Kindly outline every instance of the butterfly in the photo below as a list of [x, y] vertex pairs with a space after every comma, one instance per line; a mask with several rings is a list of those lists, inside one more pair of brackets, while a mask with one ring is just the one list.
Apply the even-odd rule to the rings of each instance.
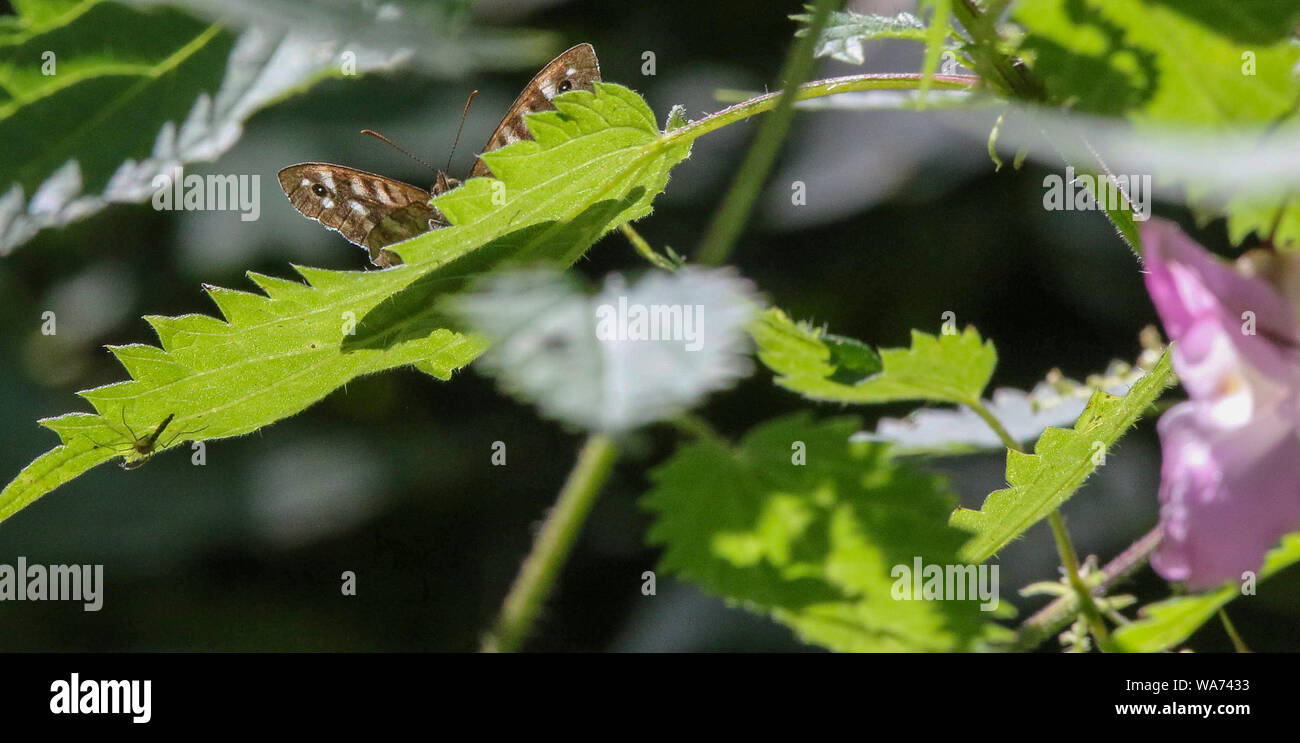
[[[429, 203], [430, 199], [456, 188], [462, 182], [439, 170], [433, 186], [428, 190], [379, 175], [335, 164], [308, 162], [285, 167], [277, 174], [280, 185], [294, 208], [305, 216], [339, 232], [351, 242], [369, 251], [371, 263], [383, 267], [399, 264], [401, 259], [385, 247], [426, 232], [448, 226], [446, 218]], [[591, 45], [584, 42], [562, 53], [546, 65], [528, 84], [510, 107], [483, 150], [489, 152], [517, 141], [532, 139], [525, 122], [524, 114], [554, 109], [553, 97], [571, 90], [593, 91], [595, 82], [601, 81], [598, 61]], [[480, 156], [471, 170], [470, 177], [491, 176], [491, 171]]]

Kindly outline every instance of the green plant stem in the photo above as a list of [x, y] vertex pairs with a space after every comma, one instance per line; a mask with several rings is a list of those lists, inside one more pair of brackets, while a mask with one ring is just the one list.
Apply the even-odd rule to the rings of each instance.
[[529, 634], [538, 611], [550, 592], [591, 508], [610, 473], [618, 452], [616, 444], [609, 435], [592, 433], [585, 442], [553, 508], [550, 513], [505, 600], [495, 629], [485, 638], [482, 649], [486, 652], [513, 652], [518, 650]]
[[1001, 51], [1002, 40], [996, 28], [996, 17], [983, 12], [973, 0], [955, 0], [952, 9], [953, 13], [969, 34], [974, 43], [969, 52], [976, 71], [983, 80], [1007, 97], [1017, 98], [1026, 102], [1045, 102], [1046, 95], [1039, 81], [1029, 73], [1023, 62]]
[[984, 4], [984, 8], [983, 15], [988, 18], [990, 22], [995, 23], [1005, 11], [1006, 7], [1010, 4], [1011, 0], [987, 0]]
[[1244, 642], [1223, 608], [1219, 608], [1218, 616], [1230, 638], [1237, 653], [1250, 653], [1252, 652]]
[[1049, 515], [1049, 521], [1061, 560], [1066, 572], [1066, 576], [1078, 599], [1080, 609], [1097, 641], [1099, 649], [1106, 653], [1114, 650], [1109, 631], [1094, 601], [1090, 590], [1083, 581], [1079, 572], [1079, 559], [1058, 509]]
[[[1111, 651], [1113, 647], [1109, 632], [1088, 588], [1079, 574], [1079, 559], [1058, 509], [1049, 514], [1049, 521], [1057, 548], [1069, 582], [1078, 600], [1078, 605], [1098, 643], [1098, 647], [1104, 651]], [[1008, 449], [1020, 452], [1025, 451], [980, 399], [965, 402], [967, 406], [991, 427]]]
[[[997, 16], [1005, 9], [1005, 3], [989, 4], [994, 13], [983, 12], [974, 0], [956, 0], [953, 9], [955, 15], [970, 35], [973, 42], [969, 50], [969, 56], [976, 71], [982, 80], [1005, 97], [1031, 104], [1049, 104], [1047, 92], [1040, 79], [1030, 71], [1023, 61], [1002, 51], [1003, 41], [996, 27]], [[1125, 193], [1124, 200], [1126, 204], [1117, 209], [1103, 210], [1130, 249], [1141, 258], [1140, 234], [1131, 212], [1131, 201]], [[1091, 166], [1074, 165], [1076, 170], [1083, 171], [1090, 167], [1110, 178], [1113, 174], [1098, 151], [1093, 146], [1082, 132], [1074, 135], [1090, 152]], [[1054, 144], [1054, 148], [1067, 164], [1073, 164]]]
[[976, 399], [963, 403], [975, 413], [997, 434], [1003, 445], [1010, 449], [1023, 452], [1022, 448], [1000, 421], [987, 407], [982, 400]]
[[[806, 83], [799, 86], [794, 92], [795, 102], [845, 93], [882, 90], [919, 90], [921, 75], [914, 73], [873, 73], [835, 77]], [[773, 110], [787, 91], [778, 91], [753, 97], [673, 130], [664, 135], [663, 141], [669, 145], [681, 140], [692, 140], [702, 135], [758, 114]], [[975, 75], [935, 75], [933, 81], [932, 90], [968, 91], [980, 81]]]
[[658, 268], [671, 272], [676, 271], [677, 267], [671, 260], [655, 251], [653, 247], [627, 222], [620, 225], [619, 229], [633, 246], [637, 253]]
[[[1055, 599], [1022, 623], [1017, 630], [1016, 637], [1006, 649], [1013, 651], [1028, 651], [1040, 645], [1043, 641], [1063, 628], [1079, 613], [1079, 599], [1074, 592]], [[1089, 593], [1096, 596], [1102, 595], [1144, 565], [1160, 542], [1161, 533], [1158, 527], [1141, 537], [1103, 567], [1100, 572], [1101, 580]]]
[[[665, 133], [660, 138], [656, 147], [650, 148], [635, 161], [628, 164], [628, 171], [634, 171], [661, 156], [665, 149], [693, 141], [699, 137], [726, 126], [774, 109], [785, 92], [781, 91], [755, 97]], [[914, 73], [888, 73], [855, 75], [826, 79], [802, 85], [795, 91], [796, 100], [808, 100], [843, 93], [879, 90], [919, 90], [921, 75]], [[970, 75], [940, 75], [934, 77], [931, 87], [939, 90], [968, 91], [980, 81], [977, 77]], [[619, 181], [614, 178], [588, 196], [585, 206], [590, 206], [609, 197], [618, 187]]]
[[780, 74], [783, 91], [772, 116], [764, 121], [738, 172], [728, 193], [710, 225], [697, 255], [698, 262], [704, 265], [718, 265], [725, 262], [749, 217], [754, 203], [787, 135], [794, 113], [794, 106], [799, 86], [810, 78], [815, 64], [814, 49], [832, 11], [840, 6], [839, 0], [817, 0], [806, 33], [795, 40]]
[[717, 433], [709, 423], [699, 416], [689, 413], [685, 413], [667, 421], [681, 433], [692, 438], [724, 447], [729, 447], [730, 443], [726, 438]]

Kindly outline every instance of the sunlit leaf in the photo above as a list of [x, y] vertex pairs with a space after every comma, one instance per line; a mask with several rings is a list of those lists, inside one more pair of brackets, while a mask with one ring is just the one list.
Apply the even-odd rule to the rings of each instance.
[[947, 513], [955, 499], [942, 480], [891, 460], [883, 444], [849, 444], [848, 437], [860, 425], [854, 417], [815, 422], [803, 412], [769, 422], [749, 432], [737, 446], [710, 439], [682, 446], [670, 461], [652, 471], [653, 488], [641, 502], [657, 515], [649, 540], [665, 547], [661, 567], [715, 594], [790, 626], [804, 641], [843, 651], [937, 651], [970, 649], [995, 630], [992, 611], [981, 611], [979, 600], [917, 600], [895, 586], [916, 564], [949, 566], [961, 563], [957, 553], [970, 534], [947, 523]]
[[991, 493], [979, 510], [960, 508], [952, 515], [952, 523], [975, 532], [977, 536], [962, 549], [964, 558], [974, 562], [987, 560], [1034, 524], [1047, 516], [1065, 502], [1104, 461], [1116, 441], [1139, 420], [1150, 405], [1157, 400], [1173, 379], [1167, 351], [1152, 370], [1135, 383], [1125, 397], [1115, 397], [1103, 391], [1096, 391], [1072, 429], [1048, 428], [1038, 440], [1032, 455], [1010, 450], [1007, 454], [1006, 479], [1010, 487]]
[[42, 477], [19, 476], [0, 495], [0, 514], [11, 511], [108, 458], [102, 448], [91, 458], [81, 448], [87, 439], [110, 447], [132, 442], [130, 431], [152, 431], [168, 416], [175, 416], [170, 429], [181, 434], [166, 445], [245, 434], [301, 411], [354, 377], [408, 364], [444, 380], [483, 351], [484, 341], [449, 330], [436, 300], [487, 271], [511, 260], [569, 266], [609, 229], [650, 212], [652, 199], [664, 189], [670, 168], [688, 155], [691, 139], [661, 134], [647, 104], [631, 90], [611, 84], [597, 84], [595, 94], [576, 90], [554, 99], [558, 110], [529, 116], [537, 141], [522, 141], [485, 156], [499, 180], [479, 177], [440, 197], [436, 204], [453, 225], [394, 246], [407, 263], [384, 271], [350, 272], [297, 268], [309, 284], [250, 273], [263, 294], [208, 287], [225, 320], [199, 315], [149, 318], [162, 346], [132, 345], [111, 348], [133, 379], [83, 392], [99, 415], [73, 414], [42, 422], [59, 433], [65, 445], [40, 458]]
[[[1156, 652], [1169, 649], [1183, 642], [1203, 624], [1214, 617], [1218, 610], [1242, 594], [1241, 586], [1234, 582], [1229, 582], [1219, 589], [1194, 595], [1174, 597], [1142, 608], [1140, 619], [1117, 628], [1113, 639], [1118, 647], [1129, 652]], [[1285, 536], [1280, 545], [1267, 553], [1256, 583], [1265, 579], [1300, 561], [1300, 533]]]
[[996, 366], [997, 356], [992, 343], [983, 340], [972, 326], [961, 333], [946, 333], [936, 336], [913, 330], [911, 348], [882, 349], [878, 353], [857, 340], [829, 334], [805, 323], [795, 323], [778, 309], [769, 309], [752, 325], [751, 331], [759, 347], [759, 357], [777, 376], [776, 383], [811, 399], [845, 403], [879, 403], [906, 400], [964, 403], [978, 401]]

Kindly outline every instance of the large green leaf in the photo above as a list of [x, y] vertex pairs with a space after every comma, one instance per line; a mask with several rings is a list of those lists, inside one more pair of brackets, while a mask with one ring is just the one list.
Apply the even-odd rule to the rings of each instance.
[[[909, 13], [902, 13], [896, 16], [857, 13], [852, 11], [832, 11], [814, 49], [814, 57], [828, 57], [859, 65], [865, 63], [864, 42], [875, 39], [900, 39], [925, 42], [928, 34], [926, 27], [917, 17]], [[811, 6], [804, 5], [808, 13], [792, 15], [791, 19], [805, 25], [796, 31], [796, 36], [805, 36], [808, 32], [807, 24], [812, 21]]]
[[[347, 28], [325, 41], [308, 26], [251, 27], [240, 35], [173, 9], [147, 5], [139, 9], [101, 0], [18, 3], [20, 15], [0, 18], [0, 140], [6, 143], [0, 150], [0, 254], [5, 254], [44, 228], [65, 225], [114, 203], [146, 201], [154, 191], [153, 179], [182, 165], [215, 160], [238, 140], [245, 120], [260, 109], [327, 77], [342, 75], [341, 52], [351, 52], [357, 74], [408, 62], [412, 50], [395, 42], [380, 46], [358, 43]], [[265, 23], [275, 16], [268, 9], [226, 5], [209, 9], [225, 23], [249, 15]], [[508, 49], [532, 43], [522, 37], [485, 39], [500, 63], [522, 61]], [[296, 4], [297, 10], [322, 24], [340, 10]], [[355, 8], [353, 28], [376, 28], [376, 9]], [[485, 64], [485, 54], [463, 54], [455, 72]], [[433, 44], [446, 53], [463, 44]], [[459, 4], [461, 0], [445, 0], [427, 7]], [[205, 7], [200, 0], [186, 4]]]
[[946, 524], [953, 497], [943, 480], [892, 461], [882, 444], [852, 444], [847, 440], [860, 424], [854, 417], [815, 422], [804, 412], [765, 423], [747, 434], [737, 447], [712, 439], [682, 446], [670, 460], [652, 472], [653, 487], [641, 503], [657, 515], [648, 539], [665, 547], [661, 567], [715, 594], [788, 624], [804, 641], [843, 651], [938, 651], [971, 649], [985, 633], [995, 632], [991, 612], [980, 611], [978, 600], [909, 600], [893, 593], [900, 566], [959, 564], [958, 551], [970, 534]]
[[1034, 524], [1054, 511], [1072, 495], [1104, 460], [1116, 441], [1139, 420], [1147, 409], [1174, 380], [1167, 351], [1151, 370], [1136, 382], [1125, 397], [1116, 397], [1100, 390], [1095, 392], [1073, 429], [1048, 428], [1038, 440], [1033, 455], [1011, 450], [1007, 454], [1006, 479], [1010, 487], [989, 494], [980, 510], [960, 508], [952, 514], [952, 524], [975, 531], [976, 535], [963, 549], [963, 558], [975, 562], [987, 560]]
[[[1053, 101], [1086, 112], [1125, 116], [1139, 125], [1139, 131], [1160, 135], [1180, 126], [1202, 132], [1265, 131], [1285, 122], [1295, 122], [1300, 85], [1293, 71], [1300, 58], [1300, 47], [1290, 40], [1300, 19], [1300, 5], [1272, 0], [1244, 0], [1228, 3], [1217, 0], [1037, 0], [1016, 4], [1013, 18], [1026, 30], [1020, 50], [1033, 60], [1034, 71], [1044, 82]], [[1289, 188], [1278, 188], [1271, 194], [1209, 200], [1210, 182], [1188, 182], [1189, 201], [1205, 216], [1226, 214], [1231, 237], [1238, 243], [1254, 232], [1287, 246], [1300, 245], [1300, 208]]]
[[[1008, 387], [994, 389], [985, 405], [989, 413], [1001, 424], [1012, 439], [1021, 444], [1033, 444], [1049, 426], [1068, 425], [1077, 420], [1093, 394], [1099, 389], [1121, 397], [1147, 372], [1146, 354], [1150, 353], [1150, 363], [1159, 359], [1158, 352], [1145, 352], [1138, 366], [1115, 360], [1103, 374], [1090, 375], [1083, 383], [1068, 379], [1055, 372], [1028, 392]], [[987, 421], [970, 408], [943, 408], [926, 406], [919, 408], [903, 419], [881, 418], [874, 431], [859, 433], [858, 438], [889, 443], [896, 455], [948, 455], [1005, 449], [1005, 443]]]
[[356, 376], [410, 364], [444, 380], [483, 350], [483, 340], [451, 331], [437, 307], [439, 297], [462, 287], [468, 279], [507, 262], [538, 261], [568, 266], [606, 231], [650, 212], [652, 199], [664, 189], [670, 168], [689, 154], [690, 136], [660, 132], [649, 108], [636, 93], [614, 84], [597, 84], [595, 94], [576, 90], [554, 99], [557, 110], [528, 117], [536, 141], [522, 141], [485, 156], [499, 180], [480, 177], [435, 201], [452, 225], [393, 247], [407, 263], [385, 271], [347, 272], [297, 268], [310, 284], [250, 274], [265, 295], [207, 287], [226, 321], [200, 315], [147, 318], [158, 334], [162, 348], [135, 344], [112, 349], [134, 379], [81, 393], [100, 415], [74, 413], [42, 422], [59, 433], [65, 444], [31, 465], [0, 494], [0, 517], [6, 516], [56, 486], [117, 453], [138, 460], [136, 451], [116, 451], [175, 415], [158, 444], [158, 450], [183, 442], [244, 434], [301, 411]]
[[[1214, 617], [1218, 610], [1243, 593], [1239, 584], [1230, 581], [1220, 589], [1189, 596], [1179, 596], [1144, 607], [1138, 620], [1119, 627], [1112, 638], [1119, 648], [1129, 652], [1155, 652], [1169, 649], [1184, 641], [1203, 624]], [[1283, 538], [1282, 543], [1268, 553], [1258, 577], [1259, 582], [1300, 561], [1300, 534], [1293, 534]]]
[[[16, 183], [29, 195], [69, 160], [78, 161], [83, 187], [92, 192], [102, 190], [116, 170], [128, 159], [148, 157], [164, 122], [184, 120], [200, 95], [218, 90], [235, 37], [216, 26], [163, 7], [145, 13], [115, 3], [85, 0], [57, 16], [47, 16], [4, 39], [0, 48], [0, 88], [5, 96], [0, 108], [0, 136], [7, 144], [0, 159], [0, 170], [7, 179], [6, 188]], [[53, 74], [44, 74], [45, 54], [52, 54]]]
[[883, 349], [878, 353], [859, 341], [827, 333], [806, 323], [794, 323], [780, 309], [770, 309], [753, 324], [751, 331], [759, 348], [759, 358], [778, 376], [776, 383], [811, 399], [847, 403], [880, 403], [907, 400], [922, 400], [968, 404], [978, 401], [996, 366], [997, 354], [991, 342], [983, 341], [972, 326], [961, 333], [946, 333], [936, 336], [913, 330], [911, 348]]

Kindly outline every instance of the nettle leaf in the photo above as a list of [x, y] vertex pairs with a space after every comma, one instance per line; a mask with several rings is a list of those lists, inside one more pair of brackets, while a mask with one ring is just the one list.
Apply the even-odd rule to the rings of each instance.
[[[1151, 352], [1149, 364], [1140, 360], [1137, 366], [1121, 361], [1112, 362], [1104, 374], [1091, 376], [1082, 383], [1053, 375], [1040, 382], [1029, 393], [1013, 388], [997, 388], [985, 404], [989, 412], [1000, 422], [1015, 441], [1026, 444], [1036, 441], [1048, 427], [1070, 424], [1079, 418], [1093, 394], [1099, 389], [1115, 396], [1123, 396], [1159, 357], [1158, 352]], [[874, 431], [855, 433], [855, 440], [889, 442], [895, 455], [947, 455], [1004, 449], [1004, 443], [987, 422], [971, 409], [965, 407], [950, 409], [926, 407], [917, 410], [904, 419], [882, 418]]]
[[[0, 256], [11, 251], [43, 229], [65, 225], [114, 203], [146, 202], [155, 191], [154, 178], [184, 165], [214, 161], [240, 139], [244, 122], [257, 111], [323, 79], [342, 75], [341, 52], [351, 52], [357, 73], [393, 68], [412, 59], [411, 49], [390, 42], [382, 46], [356, 40], [346, 28], [326, 38], [305, 28], [252, 27], [238, 35], [173, 9], [154, 7], [135, 8], [100, 0], [18, 3], [19, 16], [0, 18], [0, 140], [7, 144], [0, 152]], [[224, 22], [245, 14], [267, 20], [266, 10], [225, 6], [212, 9]], [[528, 42], [522, 38], [509, 43], [498, 38], [492, 48], [497, 57], [519, 62], [509, 49]], [[384, 26], [374, 20], [380, 11], [356, 9], [366, 29]], [[321, 7], [312, 20], [340, 12]], [[482, 67], [484, 55], [461, 54]]]
[[975, 531], [977, 536], [963, 548], [963, 558], [980, 563], [991, 557], [1034, 524], [1054, 511], [1072, 495], [1104, 460], [1105, 455], [1119, 438], [1140, 419], [1146, 410], [1174, 381], [1167, 351], [1149, 372], [1134, 384], [1125, 397], [1116, 397], [1103, 391], [1095, 392], [1073, 429], [1048, 428], [1038, 440], [1033, 455], [1011, 450], [1007, 453], [1006, 479], [1010, 487], [990, 494], [980, 510], [960, 508], [952, 514], [952, 524]]
[[[1216, 0], [1183, 0], [1175, 4], [1140, 0], [1057, 0], [1016, 4], [1013, 18], [1026, 30], [1022, 46], [1053, 100], [1081, 111], [1127, 117], [1143, 131], [1162, 132], [1173, 126], [1191, 127], [1204, 132], [1265, 131], [1295, 119], [1300, 83], [1292, 72], [1300, 58], [1300, 47], [1289, 41], [1300, 18], [1300, 8], [1288, 3], [1223, 3]], [[1254, 232], [1288, 246], [1300, 245], [1300, 206], [1282, 187], [1269, 198], [1256, 193], [1226, 200], [1208, 198], [1209, 184], [1188, 182], [1189, 200], [1205, 218], [1225, 213], [1231, 237], [1239, 242]]]
[[[1183, 642], [1204, 624], [1215, 616], [1218, 610], [1242, 594], [1242, 587], [1234, 582], [1228, 582], [1220, 589], [1194, 595], [1174, 597], [1142, 608], [1140, 618], [1116, 629], [1112, 639], [1120, 649], [1129, 652], [1157, 652], [1170, 649]], [[1279, 545], [1267, 553], [1258, 577], [1260, 582], [1300, 561], [1300, 533], [1285, 536]]]
[[759, 348], [759, 357], [778, 377], [775, 383], [811, 399], [845, 403], [881, 403], [908, 400], [923, 400], [964, 404], [978, 401], [996, 366], [997, 356], [991, 341], [983, 341], [972, 326], [961, 332], [935, 336], [912, 330], [912, 348], [882, 349], [877, 353], [861, 342], [826, 333], [806, 323], [794, 323], [779, 309], [769, 309], [750, 328]]
[[[863, 42], [874, 39], [902, 39], [923, 42], [927, 41], [927, 29], [920, 19], [909, 13], [902, 13], [896, 16], [888, 16], [851, 12], [831, 11], [826, 26], [814, 47], [814, 57], [829, 57], [842, 61], [860, 65], [865, 62]], [[809, 13], [793, 15], [789, 17], [805, 26], [796, 31], [796, 36], [805, 36], [808, 32], [807, 24], [812, 21], [811, 6], [805, 6]]]
[[848, 443], [859, 422], [848, 417], [816, 422], [805, 412], [759, 425], [735, 446], [714, 439], [683, 445], [671, 459], [650, 473], [654, 486], [642, 499], [642, 505], [657, 515], [648, 540], [665, 548], [660, 567], [746, 608], [769, 615], [791, 628], [806, 642], [841, 651], [938, 651], [972, 649], [983, 635], [996, 633], [992, 612], [981, 612], [978, 600], [904, 600], [893, 595], [898, 566], [958, 564], [958, 552], [970, 534], [947, 523], [947, 512], [955, 500], [944, 480], [892, 461], [884, 445]]
[[186, 129], [188, 147], [194, 145], [195, 126], [208, 126], [213, 116], [210, 92], [219, 89], [235, 37], [219, 27], [162, 7], [144, 13], [115, 3], [87, 0], [52, 8], [9, 24], [0, 44], [0, 139], [7, 144], [0, 152], [0, 190], [0, 255], [8, 252], [45, 227], [61, 225], [103, 208], [109, 201], [139, 201], [148, 193], [150, 179], [161, 170], [138, 174], [135, 160], [177, 153], [176, 124], [167, 122], [197, 121]]
[[566, 275], [545, 271], [496, 273], [477, 283], [473, 291], [450, 298], [453, 311], [493, 343], [476, 367], [497, 378], [504, 391], [537, 406], [544, 415], [591, 431], [618, 432], [675, 416], [698, 403], [706, 394], [729, 387], [752, 372], [749, 338], [745, 330], [759, 307], [753, 286], [730, 269], [682, 268], [674, 273], [652, 272], [630, 286], [619, 273], [608, 275], [600, 292], [588, 294]]
[[110, 348], [134, 379], [83, 392], [99, 415], [73, 414], [41, 421], [61, 435], [64, 445], [36, 460], [0, 493], [0, 516], [7, 515], [83, 471], [118, 454], [135, 461], [140, 453], [119, 450], [172, 415], [176, 416], [157, 443], [158, 451], [180, 443], [245, 434], [301, 411], [356, 376], [409, 365], [445, 380], [484, 350], [485, 340], [450, 331], [438, 305], [440, 296], [462, 289], [469, 280], [512, 260], [568, 266], [605, 232], [651, 211], [652, 198], [663, 190], [671, 167], [689, 155], [691, 137], [661, 133], [647, 104], [632, 91], [614, 84], [597, 84], [595, 93], [574, 91], [555, 98], [557, 110], [531, 115], [527, 121], [537, 140], [519, 142], [485, 156], [499, 179], [476, 178], [435, 201], [452, 226], [428, 233], [394, 247], [407, 263], [384, 271], [348, 272], [295, 267], [307, 283], [249, 273], [264, 294], [207, 287], [226, 320], [200, 315], [146, 318], [160, 337], [161, 348], [137, 344]]

